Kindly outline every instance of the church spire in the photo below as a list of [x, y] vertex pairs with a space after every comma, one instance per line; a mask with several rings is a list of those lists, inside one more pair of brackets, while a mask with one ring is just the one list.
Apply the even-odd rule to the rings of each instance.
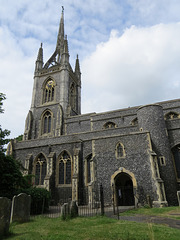
[[64, 8], [62, 5], [62, 10], [60, 22], [59, 27], [59, 32], [58, 32], [56, 48], [54, 52], [50, 58], [46, 63], [44, 66], [45, 69], [49, 68], [50, 65], [54, 65], [59, 64], [64, 50]]
[[57, 38], [56, 51], [58, 56], [57, 58], [57, 62], [60, 62], [60, 59], [64, 49], [64, 8], [62, 5], [62, 10], [60, 22], [58, 35]]
[[36, 72], [43, 68], [43, 53], [42, 42], [41, 45], [39, 49], [37, 58], [35, 68], [35, 72]]

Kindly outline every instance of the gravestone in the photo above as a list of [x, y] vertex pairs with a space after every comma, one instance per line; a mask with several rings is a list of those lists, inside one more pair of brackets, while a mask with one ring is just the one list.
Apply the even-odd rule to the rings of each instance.
[[152, 208], [152, 200], [150, 195], [146, 195], [147, 199], [147, 203], [150, 208]]
[[64, 220], [65, 219], [69, 216], [70, 212], [69, 205], [68, 203], [64, 203], [61, 208], [61, 216]]
[[30, 214], [31, 200], [31, 196], [24, 193], [22, 193], [17, 196], [15, 196], [13, 197], [11, 213], [11, 222], [26, 222], [30, 220]]
[[0, 197], [0, 236], [6, 236], [9, 232], [10, 217], [11, 211], [11, 200], [7, 199], [9, 198], [4, 197]]
[[78, 207], [76, 201], [72, 201], [70, 205], [70, 211], [71, 217], [77, 217], [78, 215]]

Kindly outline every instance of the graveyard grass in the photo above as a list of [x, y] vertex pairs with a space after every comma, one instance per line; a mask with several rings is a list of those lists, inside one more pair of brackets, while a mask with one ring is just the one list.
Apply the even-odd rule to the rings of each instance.
[[[180, 230], [163, 225], [157, 224], [159, 225], [148, 223], [140, 223], [125, 221], [118, 221], [118, 220], [100, 216], [87, 218], [81, 217], [71, 219], [64, 221], [60, 218], [47, 218], [38, 216], [34, 218], [28, 223], [19, 224], [15, 223], [11, 225], [10, 229], [11, 235], [5, 239], [20, 240], [35, 240], [39, 239], [48, 240], [56, 240], [58, 239], [65, 240], [69, 239], [74, 240], [104, 240], [108, 239], [115, 240], [180, 240]], [[166, 208], [165, 211], [163, 207], [163, 210], [157, 210], [157, 214], [154, 213], [153, 215], [158, 215], [167, 216], [168, 212], [175, 211], [180, 211], [179, 208]], [[155, 210], [151, 209], [144, 209], [143, 207], [142, 214], [152, 214]], [[135, 214], [139, 213], [137, 210]], [[134, 214], [133, 212], [130, 214]]]

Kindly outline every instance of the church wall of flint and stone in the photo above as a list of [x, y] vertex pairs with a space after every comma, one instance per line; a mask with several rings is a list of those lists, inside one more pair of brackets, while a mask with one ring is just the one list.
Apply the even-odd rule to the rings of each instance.
[[177, 205], [177, 192], [180, 188], [180, 99], [163, 102], [144, 106], [127, 108], [103, 113], [97, 113], [81, 114], [81, 77], [79, 61], [77, 56], [74, 70], [70, 67], [67, 36], [64, 36], [64, 13], [62, 12], [56, 48], [53, 54], [46, 64], [43, 63], [43, 50], [41, 44], [36, 62], [32, 102], [26, 121], [23, 141], [19, 142], [12, 141], [8, 147], [8, 153], [13, 155], [22, 162], [26, 169], [26, 173], [35, 175], [34, 184], [46, 188], [52, 192], [55, 202], [59, 202], [63, 194], [70, 190], [72, 199], [78, 201], [78, 189], [82, 188], [90, 195], [86, 203], [91, 203], [94, 196], [93, 192], [103, 183], [105, 204], [112, 204], [112, 197], [121, 205], [134, 205], [146, 203], [147, 195], [151, 197], [154, 206]]

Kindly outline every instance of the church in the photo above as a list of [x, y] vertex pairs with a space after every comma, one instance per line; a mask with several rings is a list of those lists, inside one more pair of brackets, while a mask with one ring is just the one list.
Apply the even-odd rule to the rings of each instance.
[[46, 63], [43, 62], [43, 45], [40, 46], [35, 64], [34, 81], [31, 106], [26, 118], [23, 138], [22, 142], [11, 141], [7, 150], [7, 154], [11, 154], [25, 166], [25, 174], [33, 174], [33, 184], [38, 187], [43, 187], [50, 191], [55, 202], [59, 202], [63, 195], [70, 192], [71, 199], [79, 202], [81, 188], [88, 194], [88, 198], [84, 199], [84, 204], [91, 204], [96, 196], [97, 190], [102, 183], [104, 190], [104, 204], [111, 204], [114, 198], [117, 205], [126, 206], [138, 206], [147, 204], [147, 196], [151, 199], [153, 206], [169, 206], [178, 204], [177, 193], [180, 188], [180, 99], [156, 103], [143, 106], [133, 107], [100, 113], [81, 114], [81, 73], [79, 60], [77, 55], [74, 69], [70, 66], [67, 35], [64, 34], [64, 10], [62, 10], [55, 51]]

